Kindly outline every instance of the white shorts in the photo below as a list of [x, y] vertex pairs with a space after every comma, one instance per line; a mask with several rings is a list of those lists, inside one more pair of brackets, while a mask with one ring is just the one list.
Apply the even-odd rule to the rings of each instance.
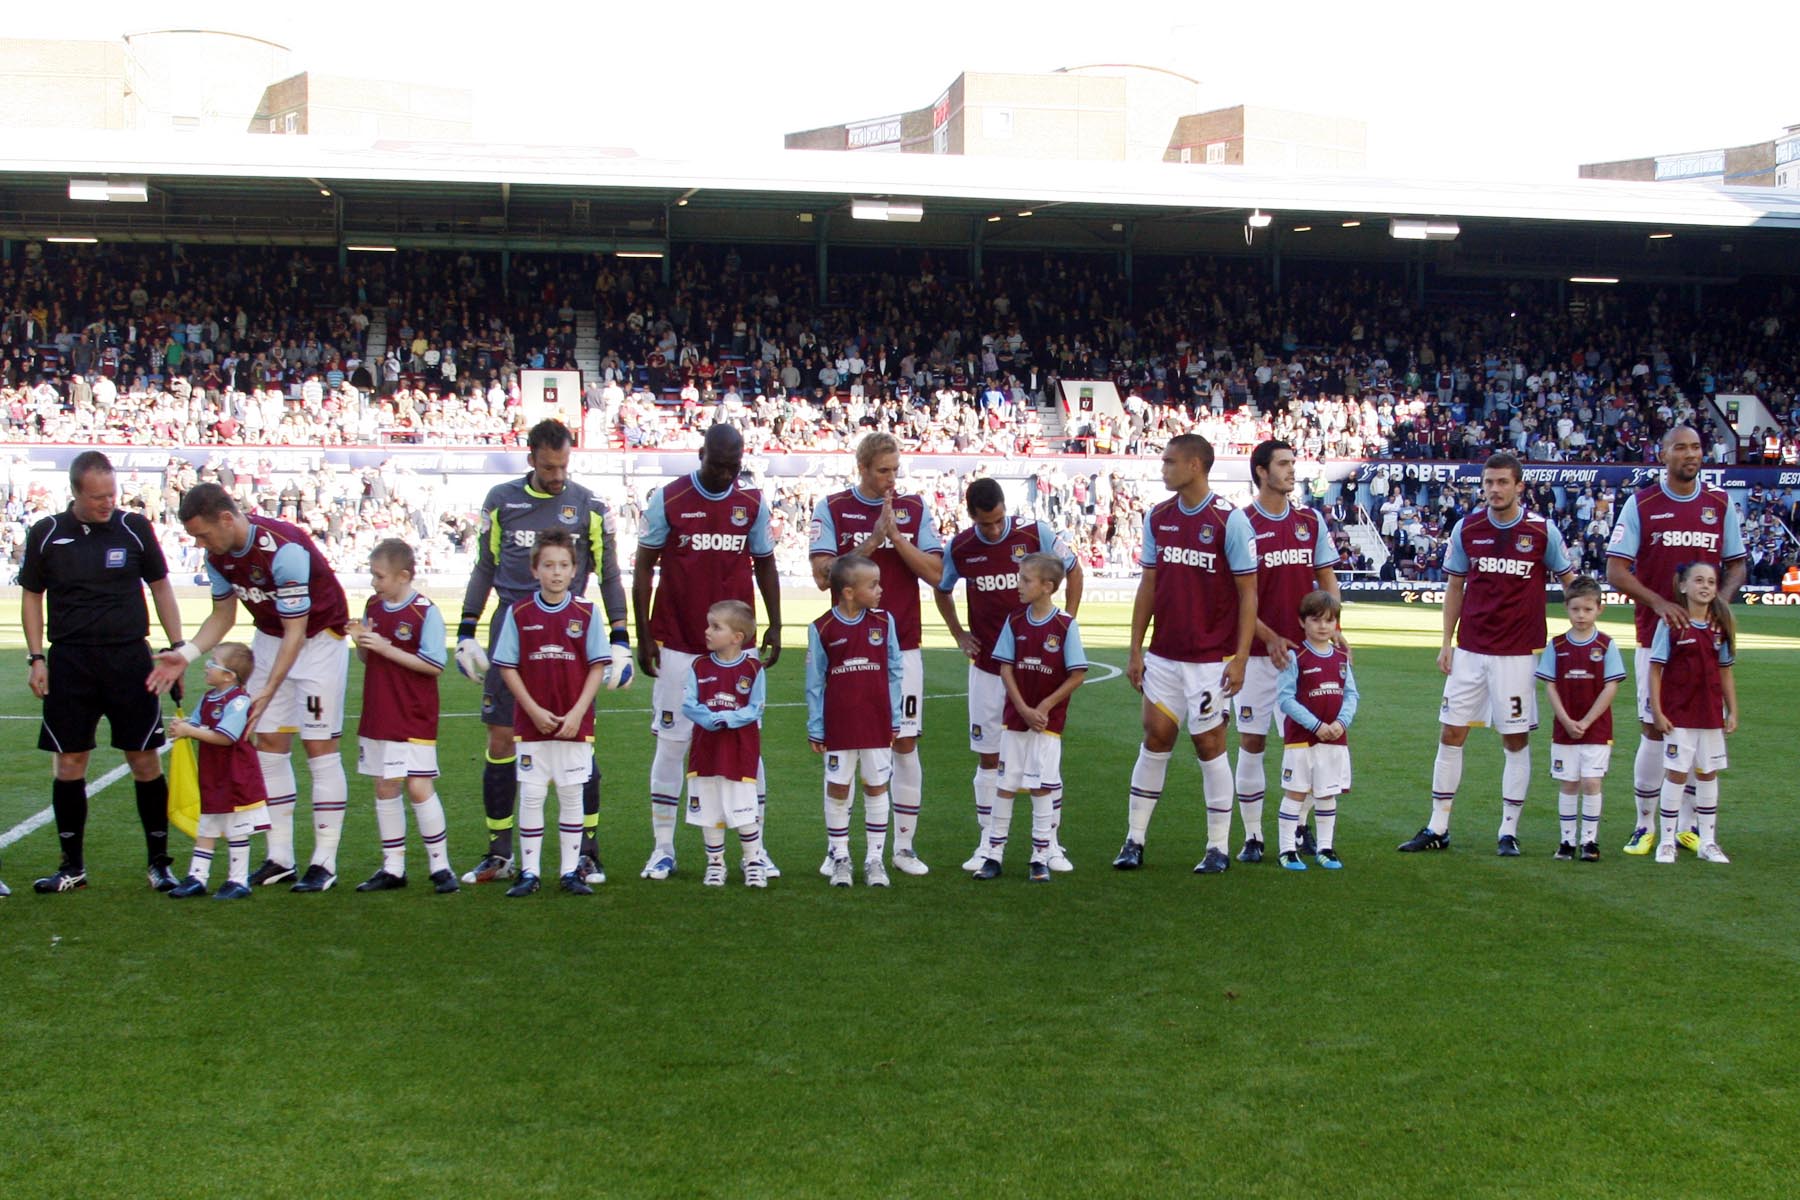
[[1633, 669], [1636, 689], [1637, 713], [1640, 724], [1648, 724], [1654, 726], [1655, 720], [1650, 698], [1651, 648], [1645, 647], [1636, 647], [1634, 654]]
[[890, 748], [872, 748], [857, 750], [825, 751], [825, 782], [834, 785], [852, 785], [859, 773], [864, 787], [880, 787], [888, 784], [892, 776], [893, 752]]
[[924, 691], [924, 666], [922, 649], [902, 650], [902, 715], [897, 738], [917, 738], [922, 731]]
[[1053, 733], [1004, 730], [1001, 737], [999, 789], [1015, 793], [1022, 790], [1053, 789], [1061, 786], [1062, 737]]
[[1144, 696], [1146, 700], [1160, 709], [1179, 725], [1185, 722], [1188, 732], [1195, 736], [1218, 726], [1227, 716], [1229, 708], [1223, 689], [1225, 666], [1223, 662], [1190, 663], [1172, 660], [1153, 654], [1145, 654]]
[[594, 763], [592, 743], [565, 741], [522, 741], [517, 744], [517, 777], [520, 784], [547, 787], [554, 782], [561, 794], [563, 789], [584, 787], [591, 775]]
[[756, 824], [758, 817], [756, 786], [753, 782], [715, 777], [694, 777], [689, 780], [689, 800], [686, 818], [688, 824], [714, 828], [738, 829]]
[[1663, 740], [1664, 751], [1662, 764], [1665, 770], [1684, 774], [1692, 770], [1710, 774], [1725, 770], [1728, 765], [1725, 737], [1721, 729], [1690, 729], [1676, 728], [1665, 734]]
[[266, 805], [259, 804], [250, 808], [227, 813], [201, 813], [198, 819], [196, 837], [213, 838], [224, 837], [228, 839], [246, 840], [260, 828], [267, 827], [258, 823], [266, 815]]
[[[307, 639], [290, 671], [259, 718], [254, 733], [298, 733], [303, 741], [333, 740], [341, 738], [350, 646], [345, 639], [325, 630]], [[283, 639], [258, 631], [251, 641], [256, 663], [247, 689], [253, 697], [264, 689]]]
[[691, 741], [693, 724], [681, 711], [686, 681], [698, 656], [662, 647], [658, 647], [657, 672], [652, 689], [651, 731], [658, 736], [684, 744]]
[[359, 774], [386, 780], [394, 780], [412, 777], [434, 778], [439, 775], [436, 743], [359, 738], [358, 760], [357, 769]]
[[1445, 684], [1439, 721], [1452, 726], [1489, 726], [1502, 734], [1528, 733], [1537, 727], [1537, 704], [1536, 657], [1532, 655], [1490, 656], [1459, 649], [1453, 651], [1452, 671]]
[[1243, 686], [1231, 701], [1239, 733], [1266, 737], [1276, 730], [1279, 713], [1277, 702], [1277, 686], [1280, 674], [1268, 656], [1252, 656], [1247, 659]]
[[1588, 744], [1574, 745], [1553, 743], [1551, 749], [1551, 778], [1559, 782], [1578, 782], [1584, 779], [1603, 778], [1608, 772], [1612, 748], [1610, 744]]
[[1331, 797], [1350, 791], [1352, 782], [1350, 757], [1347, 745], [1340, 743], [1322, 743], [1314, 745], [1290, 745], [1284, 747], [1281, 762], [1281, 787], [1284, 792], [1309, 793], [1316, 797]]
[[971, 662], [968, 671], [968, 704], [970, 724], [970, 750], [978, 754], [997, 754], [1001, 752], [1006, 695], [1003, 681], [998, 674], [983, 671]]

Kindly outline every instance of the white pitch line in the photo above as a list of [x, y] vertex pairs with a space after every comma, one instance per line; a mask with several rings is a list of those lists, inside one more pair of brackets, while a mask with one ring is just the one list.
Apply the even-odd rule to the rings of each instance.
[[[52, 807], [46, 807], [0, 835], [0, 850], [7, 848], [50, 823], [54, 815]], [[87, 789], [90, 798], [128, 773], [128, 764], [122, 763], [103, 775]], [[1110, 672], [1086, 680], [1085, 684], [1099, 683], [1120, 677], [1123, 673], [1120, 668], [1103, 663], [1093, 663], [1090, 668]], [[946, 699], [965, 697], [967, 692], [928, 694], [925, 699]], [[616, 713], [650, 714], [653, 708], [607, 709]], [[454, 719], [478, 716], [478, 712], [440, 713], [440, 716]], [[0, 720], [41, 720], [41, 717], [0, 714]], [[785, 708], [806, 706], [803, 702], [777, 702], [765, 706]], [[166, 743], [157, 753], [166, 754], [170, 747]], [[346, 714], [346, 719], [354, 719], [361, 714]]]

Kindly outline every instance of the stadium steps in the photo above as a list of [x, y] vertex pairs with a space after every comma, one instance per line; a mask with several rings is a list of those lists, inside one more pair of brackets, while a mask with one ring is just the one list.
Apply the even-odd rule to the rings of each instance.
[[1378, 573], [1390, 556], [1388, 548], [1375, 525], [1367, 521], [1358, 521], [1345, 524], [1345, 530], [1351, 542], [1370, 563], [1372, 571]]
[[1036, 406], [1045, 440], [1053, 443], [1058, 442], [1064, 437], [1065, 423], [1061, 404], [1054, 401]]
[[600, 375], [600, 358], [596, 315], [593, 309], [577, 310], [575, 355], [576, 363], [582, 374], [584, 381], [597, 381]]
[[379, 373], [386, 354], [387, 344], [386, 309], [378, 307], [371, 314], [370, 322], [366, 332], [366, 342], [364, 360], [371, 368], [371, 375], [379, 378]]

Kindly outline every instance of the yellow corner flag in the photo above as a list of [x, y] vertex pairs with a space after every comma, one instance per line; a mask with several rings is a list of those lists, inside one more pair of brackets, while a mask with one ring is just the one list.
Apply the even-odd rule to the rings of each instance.
[[[200, 811], [200, 794], [195, 743], [189, 738], [173, 739], [169, 754], [168, 777], [168, 815], [170, 823], [191, 838], [196, 836]], [[178, 704], [175, 713], [177, 719], [185, 719], [185, 714]]]

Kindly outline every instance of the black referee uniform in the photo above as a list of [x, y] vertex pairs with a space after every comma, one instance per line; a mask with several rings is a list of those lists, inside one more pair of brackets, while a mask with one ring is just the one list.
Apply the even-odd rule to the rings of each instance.
[[[167, 564], [152, 526], [141, 514], [115, 509], [106, 522], [81, 522], [71, 509], [39, 521], [29, 533], [18, 581], [25, 590], [47, 595], [48, 693], [44, 699], [39, 748], [62, 755], [94, 750], [99, 718], [107, 718], [113, 748], [131, 752], [155, 750], [165, 744], [160, 699], [145, 688], [152, 661], [144, 586], [167, 578]], [[86, 801], [86, 780], [55, 780], [53, 799], [64, 865], [82, 872]], [[150, 781], [136, 781], [138, 805], [151, 865], [167, 864], [167, 783], [161, 775]]]

